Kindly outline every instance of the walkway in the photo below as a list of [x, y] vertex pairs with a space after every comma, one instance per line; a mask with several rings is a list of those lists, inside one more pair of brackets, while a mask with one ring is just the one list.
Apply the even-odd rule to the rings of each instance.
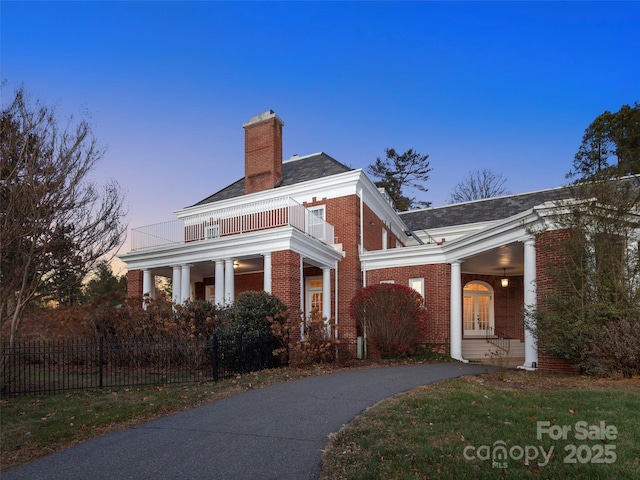
[[247, 392], [98, 438], [17, 468], [2, 472], [2, 480], [28, 479], [93, 480], [105, 479], [132, 480], [186, 479], [291, 480], [317, 479], [321, 467], [321, 452], [327, 443], [329, 434], [337, 431], [365, 409], [386, 398], [415, 387], [465, 375], [483, 374], [487, 368], [477, 364], [443, 363], [353, 370], [297, 380]]

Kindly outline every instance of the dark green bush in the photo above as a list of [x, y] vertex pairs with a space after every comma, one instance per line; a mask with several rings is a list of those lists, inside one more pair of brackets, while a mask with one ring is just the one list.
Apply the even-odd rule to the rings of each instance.
[[248, 332], [264, 334], [271, 334], [271, 325], [268, 318], [286, 310], [287, 306], [275, 296], [266, 292], [250, 291], [246, 291], [241, 293], [237, 296], [233, 305], [223, 316], [220, 333], [231, 334], [236, 334], [242, 332]]

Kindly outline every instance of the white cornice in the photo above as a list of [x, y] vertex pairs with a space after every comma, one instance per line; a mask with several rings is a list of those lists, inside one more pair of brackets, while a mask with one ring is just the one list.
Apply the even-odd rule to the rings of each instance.
[[406, 236], [406, 232], [408, 228], [402, 219], [398, 215], [398, 214], [388, 202], [368, 176], [360, 169], [356, 171], [361, 172], [358, 187], [362, 191], [364, 203], [373, 211], [373, 213], [383, 220], [394, 234], [404, 243]]
[[300, 203], [312, 201], [314, 197], [319, 200], [323, 198], [334, 198], [356, 194], [356, 190], [361, 174], [361, 170], [354, 170], [339, 174], [286, 186], [261, 191], [211, 203], [193, 206], [178, 210], [174, 212], [178, 218], [206, 212], [213, 208], [218, 209], [234, 207], [249, 203], [265, 201], [270, 199], [288, 196]]
[[549, 227], [545, 219], [553, 214], [555, 209], [552, 204], [543, 204], [477, 231], [441, 245], [433, 244], [405, 247], [406, 248], [366, 252], [361, 255], [364, 269], [369, 270], [403, 266], [449, 263], [453, 261], [461, 260], [513, 242], [526, 240], [537, 232]]
[[158, 249], [131, 252], [118, 257], [127, 263], [129, 269], [159, 268], [175, 265], [190, 264], [228, 258], [248, 257], [270, 252], [285, 250], [293, 250], [312, 261], [319, 266], [332, 266], [343, 257], [343, 253], [314, 239], [308, 235], [292, 227], [279, 228], [214, 239], [169, 246]]
[[244, 204], [263, 201], [276, 198], [289, 196], [299, 203], [310, 202], [314, 200], [331, 199], [354, 195], [359, 195], [363, 192], [364, 202], [378, 217], [382, 219], [398, 238], [403, 239], [408, 228], [392, 207], [387, 202], [375, 185], [361, 169], [346, 172], [295, 184], [262, 191], [225, 200], [185, 208], [174, 212], [178, 218], [207, 212], [214, 208], [219, 209], [239, 206]]

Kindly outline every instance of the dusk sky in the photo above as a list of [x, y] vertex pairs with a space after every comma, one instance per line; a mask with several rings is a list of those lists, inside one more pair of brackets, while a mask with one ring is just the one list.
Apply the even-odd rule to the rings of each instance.
[[489, 168], [507, 178], [506, 188], [515, 193], [562, 186], [586, 127], [600, 114], [640, 100], [640, 2], [472, 2], [32, 2], [1, 1], [1, 98], [4, 107], [21, 83], [32, 96], [57, 107], [61, 118], [88, 111], [95, 136], [108, 150], [95, 173], [96, 179], [115, 178], [126, 193], [131, 227], [173, 219], [173, 211], [195, 203], [244, 176], [244, 132], [242, 126], [253, 116], [272, 108], [284, 121], [284, 158], [323, 151], [349, 167], [364, 169], [391, 147], [402, 152], [410, 148], [429, 155], [432, 171], [427, 193], [407, 192], [436, 206], [446, 204], [456, 183], [472, 170]]

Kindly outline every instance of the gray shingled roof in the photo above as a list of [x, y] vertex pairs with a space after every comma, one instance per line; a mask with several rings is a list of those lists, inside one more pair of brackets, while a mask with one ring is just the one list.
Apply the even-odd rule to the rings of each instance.
[[401, 218], [412, 231], [437, 228], [503, 219], [507, 218], [549, 201], [555, 201], [568, 198], [570, 193], [567, 188], [560, 187], [552, 189], [492, 198], [437, 207], [399, 213]]
[[[276, 188], [321, 178], [346, 172], [353, 170], [324, 153], [319, 153], [283, 162], [283, 177], [282, 181]], [[194, 206], [206, 204], [237, 197], [244, 195], [244, 177], [221, 190], [202, 200], [193, 205]]]

